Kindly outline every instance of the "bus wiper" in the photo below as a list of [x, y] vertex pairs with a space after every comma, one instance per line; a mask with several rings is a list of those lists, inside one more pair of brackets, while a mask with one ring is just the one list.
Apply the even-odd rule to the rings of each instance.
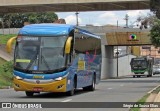
[[50, 69], [50, 68], [48, 64], [43, 55], [41, 55], [42, 59], [43, 59], [45, 64], [48, 69], [49, 71]]
[[35, 61], [36, 60], [37, 61], [38, 50], [37, 52], [31, 61], [28, 65], [26, 69], [26, 70], [30, 70], [29, 69]]

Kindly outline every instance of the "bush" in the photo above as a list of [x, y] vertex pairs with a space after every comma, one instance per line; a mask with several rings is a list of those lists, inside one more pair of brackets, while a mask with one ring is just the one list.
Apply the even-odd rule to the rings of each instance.
[[0, 81], [4, 83], [3, 84], [9, 85], [7, 84], [12, 84], [12, 80], [13, 74], [12, 76], [13, 68], [13, 61], [9, 61], [9, 62], [4, 63], [0, 68], [1, 75], [3, 80]]

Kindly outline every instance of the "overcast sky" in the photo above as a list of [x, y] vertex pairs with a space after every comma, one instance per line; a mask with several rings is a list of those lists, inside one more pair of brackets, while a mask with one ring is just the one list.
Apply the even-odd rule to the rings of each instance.
[[[148, 12], [149, 13], [151, 12], [148, 10], [135, 10], [131, 11], [107, 11], [91, 12], [79, 12], [78, 17], [80, 26], [81, 25], [92, 24], [96, 26], [100, 26], [108, 24], [115, 25], [117, 24], [117, 19], [120, 26], [125, 26], [126, 22], [124, 19], [126, 14], [130, 15], [129, 16], [129, 25], [130, 25], [134, 22], [135, 22], [137, 17], [140, 16], [146, 16]], [[63, 18], [65, 19], [67, 24], [71, 24], [75, 25], [76, 23], [76, 19], [75, 12], [59, 12], [61, 13], [57, 13], [59, 18]]]

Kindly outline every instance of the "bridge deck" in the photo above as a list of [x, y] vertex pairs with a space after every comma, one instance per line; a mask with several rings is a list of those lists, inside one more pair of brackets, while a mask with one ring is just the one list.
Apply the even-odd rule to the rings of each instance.
[[0, 0], [0, 13], [25, 12], [32, 12], [49, 11], [62, 12], [81, 11], [101, 11], [118, 10], [128, 10], [145, 9], [149, 9], [150, 7], [150, 0]]

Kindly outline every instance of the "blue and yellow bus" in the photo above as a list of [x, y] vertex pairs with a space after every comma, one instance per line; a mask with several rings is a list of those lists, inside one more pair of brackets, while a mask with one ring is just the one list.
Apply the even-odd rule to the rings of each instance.
[[16, 91], [25, 91], [27, 96], [32, 96], [36, 93], [45, 92], [65, 92], [69, 95], [73, 95], [77, 88], [83, 88], [83, 90], [87, 90], [91, 91], [95, 90], [95, 84], [99, 83], [100, 79], [101, 71], [101, 41], [100, 37], [85, 30], [78, 28], [75, 26], [64, 24], [30, 24], [32, 25], [27, 25], [22, 28], [19, 32], [17, 37], [11, 38], [7, 43], [7, 52], [11, 52], [12, 43], [16, 40], [16, 43], [14, 53], [14, 61], [13, 82], [13, 86]]

